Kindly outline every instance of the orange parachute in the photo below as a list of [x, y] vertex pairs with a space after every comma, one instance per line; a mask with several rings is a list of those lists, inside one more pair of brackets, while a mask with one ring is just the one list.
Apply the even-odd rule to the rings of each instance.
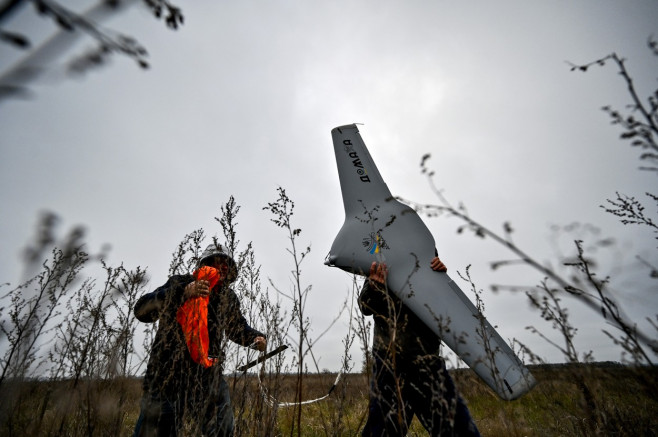
[[[189, 352], [193, 360], [207, 368], [211, 367], [216, 363], [216, 358], [209, 358], [208, 309], [209, 296], [200, 296], [186, 300], [178, 310], [176, 318], [183, 331]], [[193, 273], [195, 280], [205, 280], [209, 282], [211, 291], [219, 281], [221, 277], [217, 269], [207, 266], [203, 266]]]

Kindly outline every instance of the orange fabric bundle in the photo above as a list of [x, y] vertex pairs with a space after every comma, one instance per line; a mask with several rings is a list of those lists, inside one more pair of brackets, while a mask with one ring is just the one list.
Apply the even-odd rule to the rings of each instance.
[[[209, 346], [208, 321], [208, 308], [209, 296], [199, 296], [185, 301], [177, 311], [177, 320], [182, 328], [190, 355], [194, 361], [208, 368], [214, 365], [216, 358], [208, 358]], [[211, 291], [220, 280], [220, 272], [216, 269], [208, 266], [204, 266], [193, 273], [195, 280], [205, 280], [209, 282]]]

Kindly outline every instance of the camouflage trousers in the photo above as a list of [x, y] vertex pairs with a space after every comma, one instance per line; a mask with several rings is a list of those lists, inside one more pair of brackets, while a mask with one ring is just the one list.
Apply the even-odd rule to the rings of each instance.
[[140, 415], [137, 421], [133, 437], [173, 437], [179, 435], [201, 435], [211, 437], [232, 437], [234, 430], [234, 419], [227, 382], [223, 379], [211, 389], [204, 392], [188, 393], [184, 391], [171, 395], [167, 395], [157, 392], [145, 393], [142, 399]]
[[431, 436], [480, 436], [477, 428], [463, 399], [458, 395], [453, 381], [447, 370], [443, 359], [437, 355], [428, 355], [405, 360], [396, 366], [388, 356], [375, 352], [371, 385], [368, 418], [362, 433], [362, 437], [384, 437], [405, 436], [415, 415]]

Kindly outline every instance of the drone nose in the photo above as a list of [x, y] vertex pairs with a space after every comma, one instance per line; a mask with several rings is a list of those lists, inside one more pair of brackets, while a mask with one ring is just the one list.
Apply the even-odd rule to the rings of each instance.
[[328, 266], [332, 266], [335, 265], [335, 261], [337, 260], [337, 256], [329, 254], [328, 254], [326, 258], [325, 259], [324, 264]]

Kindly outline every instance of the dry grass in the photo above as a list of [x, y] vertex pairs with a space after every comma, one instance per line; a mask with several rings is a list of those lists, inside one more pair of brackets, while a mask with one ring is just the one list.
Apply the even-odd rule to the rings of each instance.
[[[453, 376], [483, 436], [586, 436], [590, 435], [649, 436], [658, 434], [658, 368], [637, 369], [607, 364], [592, 365], [533, 366], [532, 370], [539, 383], [526, 397], [510, 402], [501, 400], [487, 388], [470, 369], [452, 370]], [[356, 436], [363, 425], [367, 413], [368, 385], [364, 375], [354, 374], [345, 378], [344, 383], [329, 400], [304, 407], [304, 436]], [[309, 389], [307, 398], [319, 397], [333, 381], [335, 375], [313, 375], [304, 382]], [[277, 430], [279, 435], [290, 435], [290, 409], [279, 409]], [[281, 384], [279, 401], [291, 401], [285, 394], [293, 392], [294, 376], [281, 376], [290, 380]], [[414, 437], [428, 435], [415, 419], [409, 434]], [[344, 409], [340, 428], [332, 427], [332, 421], [340, 412], [340, 408]], [[589, 405], [584, 392], [592, 393]], [[239, 399], [240, 393], [236, 392], [233, 400]], [[255, 384], [251, 390], [258, 390]]]
[[[595, 435], [618, 436], [652, 436], [658, 434], [658, 368], [641, 369], [602, 364], [594, 365], [555, 366], [531, 367], [538, 383], [532, 392], [518, 400], [510, 402], [499, 400], [468, 368], [452, 371], [455, 380], [483, 436], [586, 436]], [[82, 381], [74, 386], [72, 381], [48, 382], [28, 382], [17, 385], [7, 384], [0, 395], [2, 417], [0, 436], [61, 435], [130, 436], [139, 412], [139, 399], [141, 395], [141, 381], [137, 379], [117, 379], [112, 381]], [[301, 436], [357, 436], [367, 415], [368, 383], [363, 374], [346, 375], [327, 400], [304, 406]], [[294, 417], [293, 408], [287, 407], [276, 409], [264, 402], [254, 375], [227, 378], [231, 387], [239, 436], [290, 435]], [[281, 402], [294, 401], [296, 375], [281, 375], [264, 381], [270, 392]], [[304, 382], [304, 400], [323, 396], [334, 382], [335, 374], [306, 375]], [[423, 436], [428, 435], [415, 419], [409, 436]]]
[[538, 382], [537, 386], [528, 394], [516, 401], [508, 402], [498, 399], [481, 384], [469, 369], [456, 372], [455, 378], [483, 435], [530, 436], [565, 436], [612, 435], [626, 436], [637, 435], [650, 436], [658, 434], [658, 368], [635, 369], [616, 365], [586, 365], [532, 366], [532, 371]]

